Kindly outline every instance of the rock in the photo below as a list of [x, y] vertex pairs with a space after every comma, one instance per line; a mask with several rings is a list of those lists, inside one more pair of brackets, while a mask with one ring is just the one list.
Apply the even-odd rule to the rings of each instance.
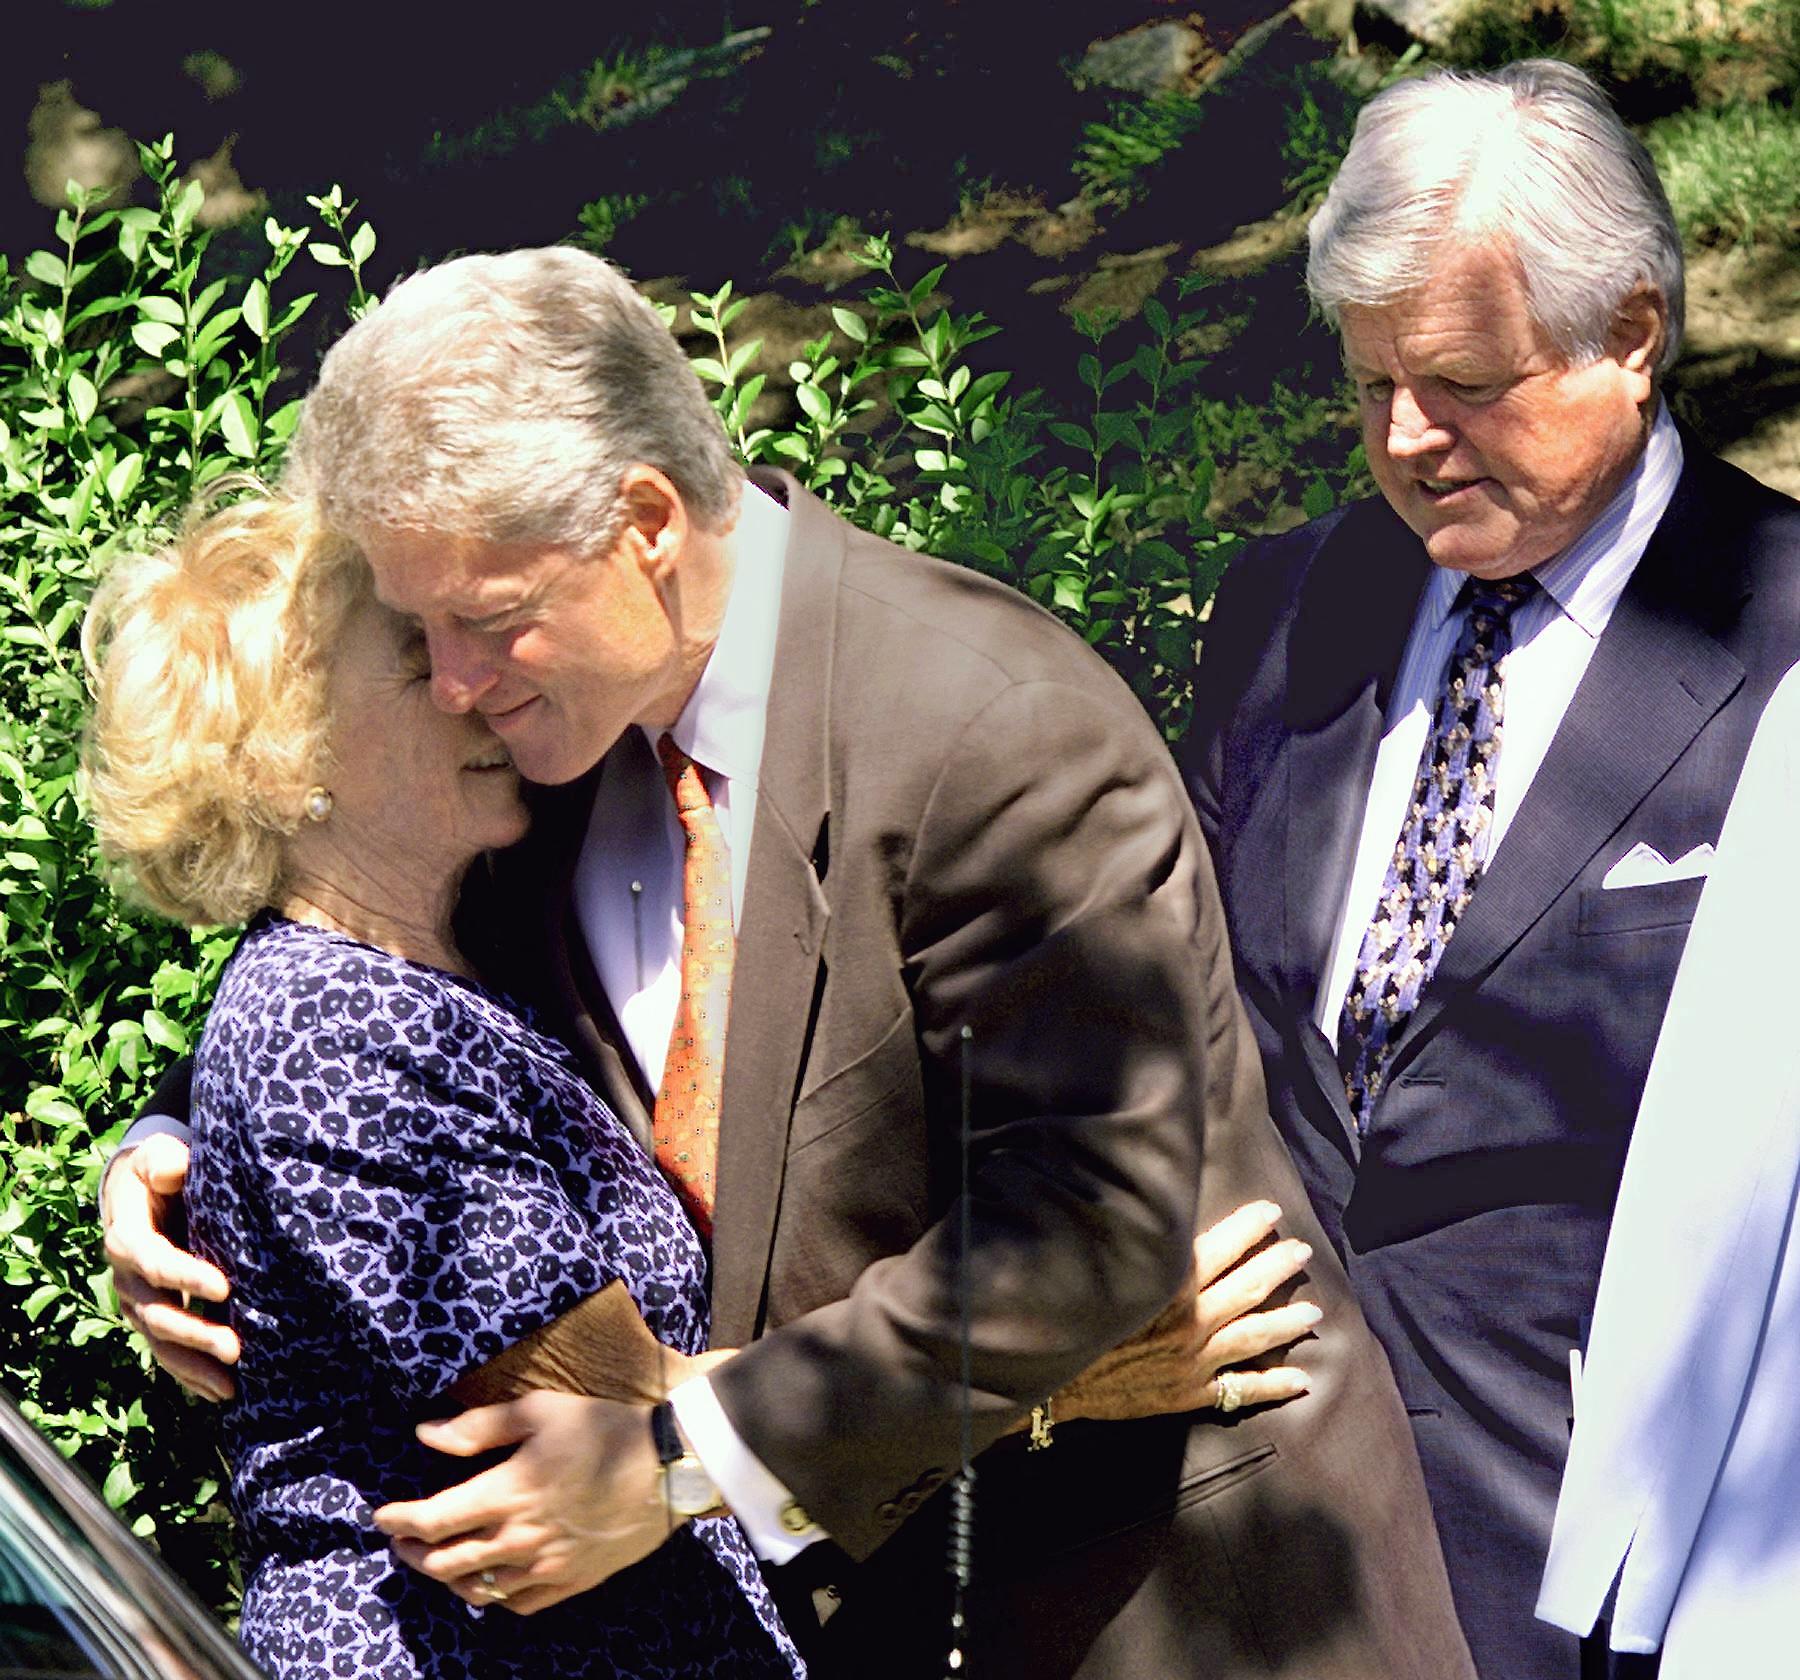
[[68, 80], [43, 85], [29, 120], [30, 137], [25, 160], [26, 182], [34, 198], [43, 206], [60, 209], [67, 204], [67, 183], [72, 180], [85, 188], [105, 190], [108, 202], [120, 202], [141, 171], [136, 150], [122, 130], [103, 128], [98, 114], [79, 103]]
[[1124, 92], [1150, 96], [1188, 91], [1203, 63], [1215, 56], [1202, 32], [1187, 22], [1172, 21], [1149, 24], [1091, 45], [1074, 73], [1078, 84], [1106, 86]]
[[232, 136], [223, 142], [212, 156], [193, 164], [187, 178], [201, 182], [205, 197], [196, 219], [202, 227], [214, 229], [232, 225], [261, 213], [265, 205], [264, 194], [245, 187], [232, 162], [231, 156], [236, 137]]
[[1444, 47], [1479, 0], [1358, 0], [1357, 11], [1399, 30], [1411, 38], [1433, 47]]

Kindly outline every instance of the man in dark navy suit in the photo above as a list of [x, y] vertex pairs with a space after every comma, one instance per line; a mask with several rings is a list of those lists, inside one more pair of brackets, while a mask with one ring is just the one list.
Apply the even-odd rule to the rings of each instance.
[[1574, 1680], [1579, 1642], [1532, 1617], [1573, 1410], [1571, 1377], [1646, 1068], [1723, 814], [1764, 699], [1800, 651], [1800, 507], [1703, 454], [1667, 417], [1658, 386], [1679, 345], [1684, 292], [1679, 238], [1651, 161], [1580, 71], [1539, 60], [1486, 76], [1431, 75], [1395, 86], [1365, 108], [1348, 158], [1312, 228], [1308, 288], [1341, 334], [1379, 497], [1249, 550], [1226, 581], [1209, 628], [1186, 767], [1221, 879], [1233, 945], [1277, 1120], [1394, 1369], [1414, 1426], [1462, 1620], [1484, 1680]]

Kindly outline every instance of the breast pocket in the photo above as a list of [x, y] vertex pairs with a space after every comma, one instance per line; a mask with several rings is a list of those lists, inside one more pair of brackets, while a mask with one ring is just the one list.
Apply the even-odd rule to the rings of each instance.
[[804, 1089], [796, 1105], [789, 1147], [794, 1154], [819, 1143], [877, 1108], [902, 1103], [909, 1091], [915, 1096], [911, 1108], [922, 1107], [922, 1086], [917, 1042], [910, 1011], [902, 1010], [870, 1047]]
[[1577, 928], [1584, 936], [1687, 927], [1691, 922], [1705, 884], [1703, 877], [1611, 889], [1592, 887], [1583, 889], [1579, 901]]

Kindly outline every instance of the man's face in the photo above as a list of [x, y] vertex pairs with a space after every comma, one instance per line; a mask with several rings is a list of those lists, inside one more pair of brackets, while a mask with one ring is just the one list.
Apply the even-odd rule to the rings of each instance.
[[1513, 576], [1559, 554], [1594, 520], [1620, 485], [1642, 447], [1662, 314], [1655, 299], [1635, 297], [1622, 312], [1605, 355], [1586, 367], [1570, 367], [1531, 316], [1517, 262], [1501, 247], [1485, 245], [1446, 251], [1422, 286], [1395, 303], [1381, 307], [1345, 306], [1340, 314], [1345, 358], [1357, 388], [1363, 440], [1373, 475], [1383, 494], [1439, 565], [1486, 578]]
[[370, 536], [364, 543], [381, 601], [422, 626], [429, 654], [432, 699], [443, 711], [479, 713], [507, 748], [520, 774], [543, 785], [568, 782], [591, 768], [631, 724], [677, 713], [681, 701], [675, 630], [663, 597], [636, 547], [625, 538], [605, 557], [587, 558], [552, 545], [487, 543], [433, 534], [390, 532]]

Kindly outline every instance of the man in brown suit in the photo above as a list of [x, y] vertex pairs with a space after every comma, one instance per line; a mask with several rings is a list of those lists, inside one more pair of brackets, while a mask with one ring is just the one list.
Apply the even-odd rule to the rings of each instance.
[[[966, 1414], [979, 1460], [971, 1666], [992, 1676], [1270, 1675], [1440, 1680], [1469, 1672], [1399, 1401], [1269, 1121], [1203, 842], [1164, 746], [1124, 685], [1064, 628], [1007, 589], [852, 530], [781, 473], [745, 485], [675, 344], [612, 270], [567, 250], [454, 262], [406, 283], [332, 352], [308, 406], [291, 472], [368, 551], [382, 597], [424, 625], [438, 703], [484, 713], [526, 777], [552, 788], [528, 849], [504, 863], [484, 898], [490, 964], [561, 1003], [563, 1030], [600, 1090], [649, 1143], [673, 997], [655, 1003], [681, 934], [680, 834], [669, 828], [653, 744], [665, 736], [700, 766], [740, 881], [713, 1194], [713, 1344], [740, 1350], [675, 1395], [686, 1469], [715, 1484], [757, 1541], [816, 1674], [934, 1675], [948, 1643], [943, 1520]], [[405, 1559], [466, 1596], [530, 1613], [630, 1565], [662, 1540], [671, 1519], [645, 1409], [583, 1396], [539, 1392], [431, 1428], [430, 1443], [463, 1456], [512, 1445], [507, 1460], [433, 1499], [377, 1513]], [[1307, 1282], [1325, 1315], [1301, 1356], [1312, 1383], [1302, 1399], [1229, 1415], [1193, 1407], [1189, 1337], [1159, 1333], [1112, 1361], [1111, 1422], [1065, 1422], [1038, 1453], [1013, 1432], [1034, 1407], [1184, 1296], [1194, 1228], [1255, 1196], [1275, 1197], [1315, 1250]], [[970, 1244], [961, 1244], [958, 1144], [964, 1071], [971, 1091]], [[1284, 1392], [1265, 1372], [1228, 1379], [1253, 1398]], [[970, 1383], [960, 1377], [966, 1300]], [[574, 367], [586, 402], [557, 384]]]

